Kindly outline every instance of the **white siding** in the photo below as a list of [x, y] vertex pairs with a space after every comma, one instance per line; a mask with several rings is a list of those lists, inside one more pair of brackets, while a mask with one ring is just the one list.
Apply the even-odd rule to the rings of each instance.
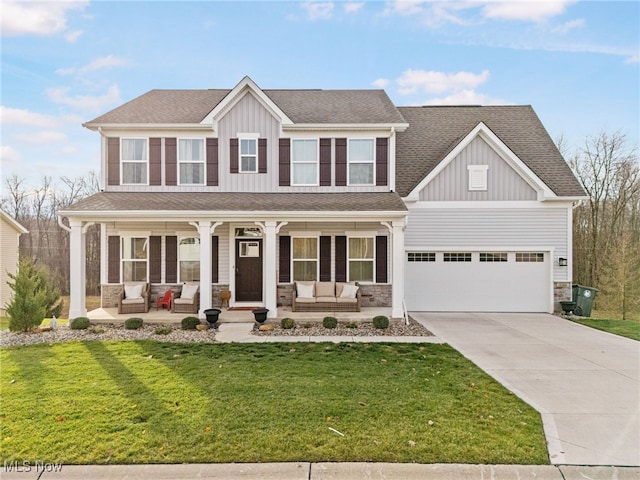
[[4, 310], [7, 303], [11, 300], [13, 292], [7, 284], [10, 279], [7, 272], [16, 275], [19, 258], [19, 233], [10, 223], [5, 220], [4, 215], [0, 215], [0, 308], [0, 313], [4, 316]]

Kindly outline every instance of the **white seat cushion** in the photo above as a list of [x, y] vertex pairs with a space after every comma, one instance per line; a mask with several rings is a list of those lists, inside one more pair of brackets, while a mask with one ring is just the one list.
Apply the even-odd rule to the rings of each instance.
[[139, 298], [126, 298], [122, 300], [122, 304], [144, 304], [144, 299], [141, 297], [137, 297]]
[[317, 297], [316, 298], [316, 302], [319, 303], [336, 303], [336, 297], [334, 296], [319, 296]]
[[309, 297], [297, 297], [296, 299], [296, 303], [316, 303], [316, 301], [315, 297], [307, 298]]

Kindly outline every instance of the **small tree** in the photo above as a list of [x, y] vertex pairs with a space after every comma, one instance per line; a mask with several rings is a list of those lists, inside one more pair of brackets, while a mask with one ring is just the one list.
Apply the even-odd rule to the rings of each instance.
[[47, 272], [43, 267], [39, 267], [29, 258], [22, 257], [19, 263], [17, 274], [8, 273], [11, 281], [7, 282], [14, 293], [13, 298], [6, 308], [7, 313], [10, 318], [9, 327], [10, 331], [27, 331], [40, 324], [45, 317], [59, 316], [62, 309], [63, 303], [60, 297], [59, 291], [52, 286]]

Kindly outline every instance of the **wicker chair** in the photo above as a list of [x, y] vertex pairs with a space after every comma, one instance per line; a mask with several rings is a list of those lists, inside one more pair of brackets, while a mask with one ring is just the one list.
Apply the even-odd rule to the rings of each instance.
[[[197, 314], [199, 310], [199, 284], [195, 283], [184, 283], [180, 296], [179, 298], [174, 296], [172, 304], [172, 313], [188, 313]], [[195, 287], [195, 291], [191, 297], [187, 296], [186, 299], [182, 296], [186, 288], [191, 290]]]
[[[118, 314], [145, 313], [149, 311], [149, 297], [150, 285], [145, 282], [126, 282], [123, 286], [118, 302]], [[126, 293], [139, 285], [141, 289], [139, 297], [127, 298]]]

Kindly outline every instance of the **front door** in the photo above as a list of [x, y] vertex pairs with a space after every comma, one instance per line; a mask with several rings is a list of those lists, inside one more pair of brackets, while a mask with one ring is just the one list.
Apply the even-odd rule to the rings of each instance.
[[236, 239], [236, 274], [235, 283], [236, 295], [235, 300], [239, 302], [262, 302], [263, 269], [262, 264], [262, 239]]

